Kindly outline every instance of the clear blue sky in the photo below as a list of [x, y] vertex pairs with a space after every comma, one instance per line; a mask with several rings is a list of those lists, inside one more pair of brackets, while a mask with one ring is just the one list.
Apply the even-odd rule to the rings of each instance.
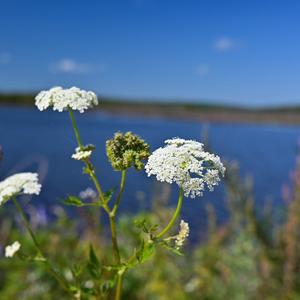
[[248, 105], [300, 104], [300, 1], [282, 0], [231, 0], [106, 0], [90, 1], [70, 0], [34, 1], [0, 0], [0, 91], [31, 91], [58, 85], [66, 87], [75, 85], [85, 89], [91, 89], [103, 95], [132, 98], [178, 99], [186, 101], [195, 100], [203, 100]]

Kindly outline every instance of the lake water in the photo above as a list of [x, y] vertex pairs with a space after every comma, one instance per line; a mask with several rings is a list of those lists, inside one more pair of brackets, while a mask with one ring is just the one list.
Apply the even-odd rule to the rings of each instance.
[[[40, 171], [43, 184], [42, 194], [34, 200], [37, 205], [44, 204], [50, 205], [59, 204], [59, 199], [69, 194], [76, 194], [92, 185], [87, 176], [82, 174], [82, 166], [80, 162], [70, 159], [76, 145], [70, 121], [67, 113], [55, 113], [51, 111], [40, 112], [32, 108], [6, 108], [0, 107], [0, 140], [4, 153], [4, 159], [0, 166], [0, 178], [4, 178], [9, 174], [22, 171]], [[294, 169], [300, 128], [295, 126], [219, 124], [209, 124], [209, 139], [211, 148], [224, 160], [239, 162], [242, 175], [249, 174], [253, 176], [254, 182], [254, 190], [257, 206], [267, 199], [272, 199], [277, 206], [281, 203], [281, 190], [284, 183], [288, 183], [290, 179], [290, 173]], [[175, 137], [200, 140], [204, 125], [197, 122], [166, 120], [158, 118], [127, 117], [113, 116], [97, 112], [75, 115], [84, 143], [94, 143], [96, 147], [93, 157], [99, 177], [105, 190], [117, 185], [120, 173], [112, 171], [105, 154], [105, 141], [113, 136], [115, 131], [134, 131], [148, 142], [153, 150], [162, 145], [165, 139]], [[142, 208], [149, 208], [151, 204], [155, 182], [154, 178], [147, 178], [143, 171], [138, 173], [133, 170], [129, 174], [124, 200], [122, 204], [122, 211], [135, 211]], [[188, 220], [196, 227], [201, 227], [205, 222], [205, 202], [209, 201], [213, 203], [217, 209], [220, 218], [226, 214], [226, 208], [224, 204], [225, 195], [221, 185], [212, 193], [206, 192], [204, 198], [186, 199], [183, 208], [183, 217]], [[177, 198], [175, 186], [170, 201], [175, 204]]]

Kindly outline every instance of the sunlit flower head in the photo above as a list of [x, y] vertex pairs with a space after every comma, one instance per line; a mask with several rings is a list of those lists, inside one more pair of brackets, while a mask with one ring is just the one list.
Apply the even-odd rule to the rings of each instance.
[[84, 160], [89, 159], [92, 153], [92, 152], [95, 148], [95, 146], [90, 144], [85, 146], [79, 147], [78, 146], [75, 150], [75, 152], [72, 156], [73, 159], [78, 160]]
[[175, 241], [175, 245], [176, 249], [180, 250], [183, 246], [187, 239], [189, 235], [189, 224], [183, 220], [181, 220], [180, 224], [180, 228], [179, 232], [176, 236]]
[[0, 205], [4, 203], [12, 197], [17, 195], [20, 194], [34, 194], [38, 195], [40, 192], [41, 188], [41, 184], [38, 183], [38, 174], [36, 173], [18, 173], [7, 178], [1, 182], [0, 183]]
[[53, 107], [53, 110], [57, 110], [57, 111], [61, 112], [69, 108], [73, 110], [77, 110], [82, 113], [89, 108], [98, 105], [98, 100], [96, 95], [94, 92], [82, 90], [76, 87], [72, 87], [68, 89], [64, 89], [61, 87], [54, 87], [49, 90], [41, 91], [35, 98], [36, 102], [35, 103], [39, 110], [43, 111], [49, 107]]
[[184, 190], [184, 196], [194, 198], [200, 195], [201, 197], [206, 186], [211, 192], [216, 184], [217, 185], [220, 180], [220, 176], [224, 176], [225, 169], [219, 157], [203, 150], [203, 144], [195, 141], [176, 138], [165, 140], [166, 146], [159, 148], [152, 153], [149, 158], [145, 168], [148, 176], [155, 175], [158, 181], [170, 183], [175, 183]]
[[5, 257], [10, 258], [14, 256], [16, 252], [18, 252], [21, 246], [21, 244], [17, 241], [16, 241], [11, 245], [6, 246], [5, 251]]

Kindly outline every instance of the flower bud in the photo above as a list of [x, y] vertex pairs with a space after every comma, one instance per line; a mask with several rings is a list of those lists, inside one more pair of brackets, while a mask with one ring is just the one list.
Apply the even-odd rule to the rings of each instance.
[[133, 166], [134, 166], [136, 170], [140, 170], [144, 168], [144, 163], [141, 161], [148, 158], [150, 154], [149, 150], [149, 146], [146, 142], [136, 135], [131, 132], [127, 132], [124, 134], [120, 132], [115, 133], [113, 140], [112, 138], [106, 142], [106, 151], [108, 158], [111, 163], [113, 168], [118, 171], [125, 170]]

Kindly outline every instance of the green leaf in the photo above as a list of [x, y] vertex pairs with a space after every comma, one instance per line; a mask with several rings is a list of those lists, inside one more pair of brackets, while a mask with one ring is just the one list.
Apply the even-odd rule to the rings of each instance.
[[157, 230], [159, 226], [158, 224], [153, 224], [155, 225], [151, 225], [149, 229], [149, 232], [152, 233], [156, 231], [157, 231]]
[[71, 269], [71, 271], [74, 277], [77, 278], [79, 277], [83, 270], [83, 266], [79, 264], [75, 264]]
[[87, 294], [90, 295], [97, 295], [97, 291], [96, 288], [82, 287], [81, 286], [81, 291], [82, 291]]
[[94, 279], [98, 279], [101, 277], [102, 273], [102, 268], [100, 263], [95, 253], [92, 245], [90, 245], [89, 258], [89, 260], [87, 266], [89, 271], [91, 275]]
[[116, 280], [114, 279], [112, 280], [107, 280], [102, 283], [100, 288], [102, 293], [104, 294], [110, 291], [114, 287], [115, 283]]
[[90, 262], [94, 265], [98, 267], [100, 266], [99, 260], [98, 259], [96, 255], [92, 245], [90, 245], [89, 258]]
[[155, 248], [155, 244], [151, 242], [152, 243], [145, 243], [144, 239], [143, 241], [142, 239], [141, 245], [139, 249], [136, 253], [136, 257], [139, 263], [142, 263], [150, 259], [154, 253]]
[[83, 167], [82, 171], [84, 175], [85, 174], [90, 174], [90, 171], [88, 167]]
[[73, 285], [71, 286], [69, 286], [69, 290], [72, 294], [76, 294], [81, 290], [79, 288]]
[[152, 225], [148, 220], [144, 219], [138, 219], [134, 220], [134, 225], [138, 228], [144, 232], [148, 234], [150, 234], [156, 231], [158, 227], [158, 225], [154, 224]]
[[84, 206], [84, 204], [81, 199], [75, 196], [69, 195], [71, 196], [69, 196], [62, 202], [66, 205], [74, 206], [79, 207]]
[[166, 243], [161, 243], [162, 246], [175, 254], [180, 256], [184, 256], [184, 254], [179, 250], [171, 246]]
[[115, 189], [113, 188], [111, 189], [104, 193], [106, 194], [104, 194], [105, 202], [108, 203], [111, 199]]
[[136, 258], [139, 262], [142, 260], [143, 253], [145, 245], [145, 241], [143, 239], [141, 242], [140, 248], [137, 250], [135, 254]]

